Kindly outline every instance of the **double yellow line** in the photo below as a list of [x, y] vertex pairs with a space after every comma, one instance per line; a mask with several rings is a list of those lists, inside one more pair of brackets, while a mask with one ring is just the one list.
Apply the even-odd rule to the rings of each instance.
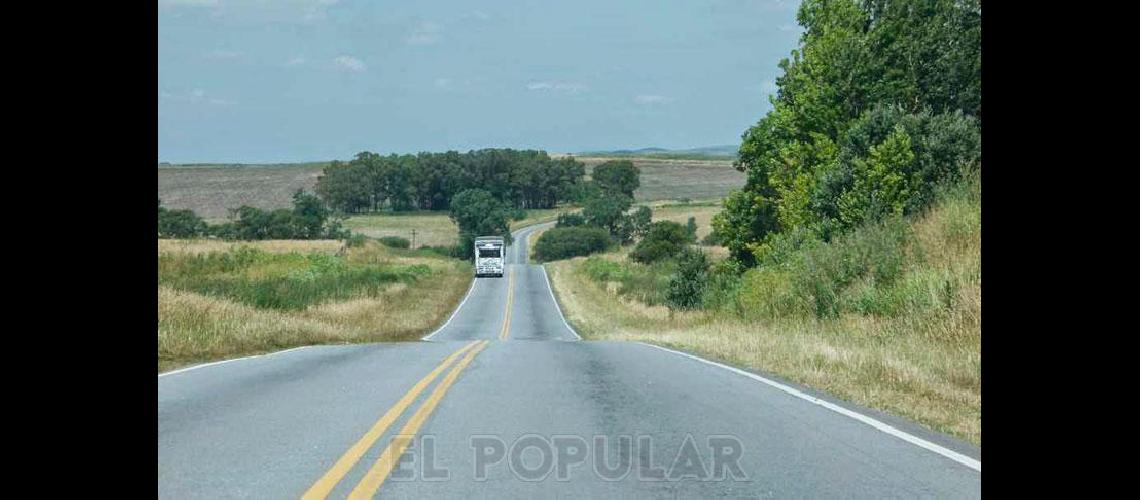
[[[388, 429], [416, 400], [425, 389], [442, 373], [454, 364], [452, 368], [384, 449], [379, 457], [349, 494], [350, 499], [371, 498], [382, 485], [427, 419], [431, 415], [459, 375], [488, 344], [488, 339], [471, 342], [448, 356], [437, 366], [419, 381], [366, 432], [363, 436], [340, 457], [331, 468], [306, 491], [302, 499], [325, 499], [363, 456]], [[512, 268], [509, 275], [507, 300], [503, 325], [499, 335], [500, 341], [509, 339], [513, 294], [514, 273]]]
[[326, 498], [337, 485], [367, 451], [434, 380], [459, 358], [463, 357], [435, 388], [424, 403], [417, 409], [397, 435], [382, 452], [380, 457], [350, 493], [349, 498], [369, 498], [378, 490], [390, 473], [396, 461], [408, 447], [412, 438], [437, 406], [461, 372], [490, 341], [483, 340], [471, 342], [450, 355], [439, 365], [419, 381], [352, 446], [337, 461], [329, 470], [306, 491], [302, 498], [307, 499]]
[[514, 288], [513, 284], [514, 280], [514, 271], [513, 269], [509, 272], [508, 289], [508, 294], [504, 316], [504, 322], [499, 336], [499, 340], [506, 340], [509, 338], [512, 308], [513, 304], [513, 292]]

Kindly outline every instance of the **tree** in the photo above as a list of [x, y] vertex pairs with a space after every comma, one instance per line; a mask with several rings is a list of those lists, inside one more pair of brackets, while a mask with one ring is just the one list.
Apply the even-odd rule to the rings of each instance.
[[689, 217], [687, 221], [686, 227], [686, 231], [693, 241], [696, 241], [698, 227], [695, 220], [695, 217]]
[[315, 239], [321, 237], [326, 221], [330, 214], [322, 200], [316, 196], [299, 189], [293, 194], [293, 211], [295, 231], [294, 237], [302, 239]]
[[179, 209], [169, 210], [161, 206], [161, 200], [159, 200], [158, 213], [158, 238], [192, 238], [206, 235], [208, 228], [207, 224], [190, 209]]
[[695, 241], [695, 237], [691, 236], [683, 225], [673, 221], [659, 221], [653, 223], [645, 237], [640, 241], [629, 255], [633, 261], [647, 264], [677, 256], [688, 244]]
[[610, 160], [596, 166], [591, 175], [594, 182], [604, 191], [623, 194], [629, 198], [633, 198], [634, 192], [639, 186], [639, 169], [629, 160]]
[[587, 224], [604, 228], [612, 234], [616, 234], [625, 211], [632, 205], [633, 199], [621, 193], [607, 192], [588, 199], [583, 207], [582, 214]]
[[708, 284], [708, 276], [709, 264], [703, 252], [686, 247], [681, 253], [678, 258], [677, 272], [670, 277], [666, 293], [666, 302], [671, 309], [693, 309], [699, 307]]
[[868, 159], [860, 159], [855, 162], [854, 185], [840, 196], [838, 201], [840, 221], [850, 228], [867, 220], [876, 220], [886, 215], [901, 214], [909, 196], [909, 185], [906, 173], [913, 163], [915, 156], [911, 148], [911, 139], [900, 124], [883, 142], [871, 148]]
[[892, 213], [916, 213], [931, 202], [935, 185], [960, 178], [960, 171], [980, 166], [980, 0], [804, 0], [796, 16], [805, 33], [789, 58], [780, 61], [776, 95], [770, 98], [772, 109], [744, 133], [735, 166], [748, 174], [744, 188], [726, 198], [725, 209], [714, 218], [713, 226], [735, 260], [745, 265], [755, 265], [755, 253], [772, 234], [807, 228], [823, 239], [857, 224]]
[[554, 227], [544, 232], [535, 243], [535, 259], [542, 262], [569, 258], [604, 251], [611, 243], [610, 235], [602, 228], [586, 226]]
[[457, 225], [459, 229], [459, 244], [458, 251], [464, 258], [472, 258], [474, 239], [479, 236], [502, 236], [506, 244], [512, 244], [512, 238], [509, 228], [509, 216], [507, 208], [488, 191], [480, 189], [468, 189], [459, 193], [451, 200], [449, 216]]

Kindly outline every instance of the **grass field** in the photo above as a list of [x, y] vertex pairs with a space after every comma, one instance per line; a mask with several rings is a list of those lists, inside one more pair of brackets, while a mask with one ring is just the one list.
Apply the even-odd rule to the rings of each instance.
[[345, 222], [344, 226], [354, 232], [373, 238], [385, 236], [396, 236], [412, 240], [412, 231], [415, 230], [415, 247], [427, 245], [453, 245], [457, 242], [458, 228], [448, 216], [447, 212], [439, 211], [416, 211], [412, 212], [393, 212], [380, 215], [363, 215], [349, 217]]
[[231, 243], [159, 240], [158, 328], [159, 370], [164, 371], [191, 364], [313, 344], [414, 340], [438, 326], [457, 304], [472, 279], [470, 264], [420, 251], [391, 249], [372, 242], [351, 249], [336, 241]]
[[733, 189], [738, 189], [744, 185], [746, 178], [745, 174], [734, 169], [730, 160], [682, 160], [634, 157], [577, 157], [585, 165], [588, 176], [595, 166], [608, 160], [630, 160], [640, 169], [640, 186], [634, 193], [636, 202], [647, 202], [663, 200], [697, 199], [721, 199]]
[[[237, 208], [244, 204], [264, 209], [291, 208], [293, 192], [300, 187], [312, 191], [325, 163], [307, 163], [301, 164], [242, 166], [198, 165], [192, 166], [172, 165], [158, 167], [158, 195], [165, 207], [173, 209], [192, 209], [200, 216], [212, 222], [223, 221], [228, 215], [228, 210]], [[698, 199], [721, 199], [732, 189], [744, 186], [745, 174], [734, 170], [729, 160], [680, 160], [632, 157], [615, 159], [630, 159], [641, 169], [641, 187], [634, 193], [637, 201], [644, 202], [661, 200]], [[597, 164], [612, 158], [598, 157], [577, 157], [586, 165], [588, 174]]]
[[[628, 262], [624, 257], [629, 248], [599, 256], [547, 263], [547, 269], [564, 314], [585, 339], [643, 341], [680, 349], [731, 364], [771, 373], [864, 405], [899, 415], [981, 445], [980, 347], [980, 187], [973, 192], [952, 197], [921, 218], [907, 224], [862, 229], [836, 243], [808, 251], [788, 262], [785, 268], [750, 271], [721, 307], [672, 312], [654, 300], [667, 277], [659, 269]], [[816, 271], [862, 265], [859, 261], [887, 269], [894, 265], [898, 275], [890, 282], [875, 283], [879, 272], [831, 290]], [[822, 290], [826, 290], [840, 313], [819, 319], [810, 313]], [[655, 209], [655, 213], [677, 220], [688, 216], [681, 208]], [[715, 262], [725, 257], [721, 247], [705, 248]]]
[[321, 162], [291, 165], [247, 166], [174, 166], [158, 168], [158, 195], [165, 207], [173, 209], [192, 209], [200, 216], [210, 221], [224, 220], [228, 215], [228, 210], [247, 205], [265, 209], [292, 208], [292, 195], [298, 188], [312, 190], [324, 167]]

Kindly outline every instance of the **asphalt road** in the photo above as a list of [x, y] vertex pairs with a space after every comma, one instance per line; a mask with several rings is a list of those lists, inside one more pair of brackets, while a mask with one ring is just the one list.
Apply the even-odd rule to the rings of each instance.
[[506, 277], [478, 279], [447, 324], [422, 342], [310, 347], [165, 374], [158, 379], [158, 494], [162, 498], [430, 497], [459, 498], [640, 497], [979, 497], [980, 449], [907, 422], [775, 380], [639, 343], [581, 341], [562, 319], [541, 266], [526, 264], [526, 238], [535, 226], [519, 231], [509, 251]]

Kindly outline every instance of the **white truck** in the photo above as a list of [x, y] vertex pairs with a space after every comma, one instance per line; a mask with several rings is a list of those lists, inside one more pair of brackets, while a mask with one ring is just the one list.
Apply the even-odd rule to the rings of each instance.
[[474, 239], [474, 248], [476, 277], [489, 276], [503, 277], [504, 273], [504, 267], [505, 249], [504, 238], [500, 236], [481, 236]]

